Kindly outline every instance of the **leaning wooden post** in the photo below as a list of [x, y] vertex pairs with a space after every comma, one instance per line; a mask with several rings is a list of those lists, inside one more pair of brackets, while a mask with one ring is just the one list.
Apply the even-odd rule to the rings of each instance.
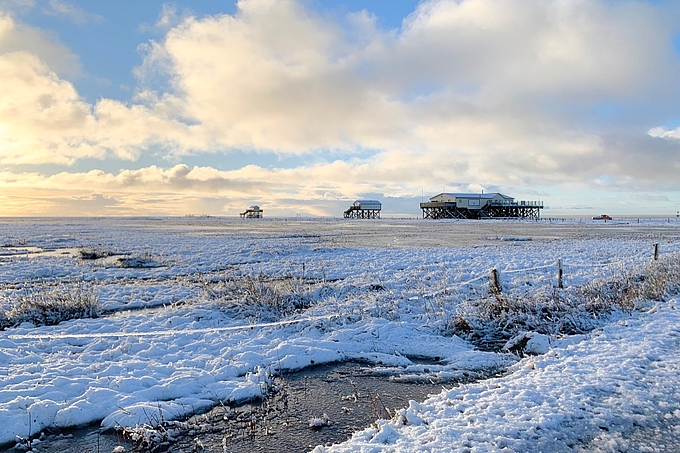
[[561, 264], [561, 259], [558, 259], [558, 288], [562, 289], [563, 287], [563, 282], [562, 280], [563, 272]]
[[655, 243], [654, 246], [654, 261], [657, 261], [658, 259], [658, 243]]
[[501, 288], [499, 282], [498, 272], [496, 268], [495, 268], [493, 269], [492, 270], [492, 285], [491, 292], [494, 294], [500, 294], [501, 292]]

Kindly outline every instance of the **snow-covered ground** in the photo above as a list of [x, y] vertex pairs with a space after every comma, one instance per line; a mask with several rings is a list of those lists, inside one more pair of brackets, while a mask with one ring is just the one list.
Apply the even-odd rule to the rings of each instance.
[[[419, 371], [413, 357], [437, 359], [439, 365], [427, 367], [435, 378], [448, 379], [478, 371], [507, 370], [504, 376], [451, 389], [425, 402], [414, 402], [397, 418], [360, 433], [342, 445], [325, 448], [330, 451], [632, 451], [672, 451], [680, 422], [678, 375], [680, 333], [675, 300], [639, 304], [644, 309], [603, 319], [601, 327], [586, 335], [545, 340], [546, 355], [521, 359], [510, 353], [483, 352], [450, 333], [458, 305], [488, 295], [490, 269], [498, 269], [504, 294], [526, 295], [557, 284], [557, 259], [561, 261], [567, 289], [649, 263], [655, 241], [664, 255], [680, 251], [680, 226], [674, 223], [514, 222], [336, 221], [249, 221], [199, 219], [8, 219], [0, 222], [0, 304], [6, 311], [16, 299], [73, 286], [96, 295], [104, 312], [100, 318], [65, 321], [53, 327], [24, 323], [0, 332], [0, 444], [37, 434], [45, 428], [66, 427], [100, 421], [105, 428], [150, 422], [159, 412], [165, 418], [179, 418], [223, 401], [243, 401], [263, 394], [270, 372], [301, 369], [314, 364], [352, 360]], [[163, 266], [134, 268], [116, 266], [116, 255], [98, 260], [81, 260], [77, 252], [80, 248], [140, 257]], [[281, 309], [282, 296], [301, 301], [297, 310]]]
[[451, 389], [422, 403], [413, 401], [391, 421], [380, 421], [377, 426], [356, 434], [349, 442], [329, 448], [317, 447], [315, 453], [395, 451], [404, 452], [426, 451], [489, 452], [679, 452], [680, 448], [680, 307], [677, 299], [654, 306], [645, 312], [597, 330], [584, 338], [555, 341], [549, 352], [543, 355], [524, 359], [510, 368], [506, 376]]

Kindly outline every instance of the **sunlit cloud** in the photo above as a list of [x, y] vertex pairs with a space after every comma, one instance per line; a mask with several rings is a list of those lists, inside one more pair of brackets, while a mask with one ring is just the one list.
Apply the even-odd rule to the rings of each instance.
[[[28, 52], [46, 64], [50, 70], [62, 75], [74, 75], [80, 71], [80, 63], [77, 56], [72, 53], [68, 48], [56, 42], [46, 33], [36, 28], [28, 26], [19, 22], [0, 8], [0, 55], [17, 51]], [[5, 85], [3, 80], [4, 93], [12, 86]]]
[[[591, 187], [603, 190], [650, 190], [654, 185], [674, 190], [680, 185], [678, 129], [666, 129], [655, 115], [640, 116], [635, 107], [648, 102], [666, 112], [678, 103], [678, 56], [672, 45], [678, 28], [668, 11], [673, 5], [642, 2], [509, 0], [433, 0], [421, 2], [397, 30], [382, 30], [369, 11], [354, 12], [341, 24], [295, 0], [240, 0], [235, 13], [196, 17], [168, 3], [161, 9], [155, 28], [164, 32], [162, 38], [139, 44], [143, 62], [133, 70], [139, 84], [129, 102], [101, 98], [93, 103], [85, 101], [68, 75], [79, 69], [78, 59], [69, 50], [10, 15], [0, 13], [0, 79], [6, 89], [0, 95], [0, 164], [6, 167], [0, 183], [7, 190], [26, 188], [64, 191], [52, 204], [90, 206], [89, 212], [137, 213], [141, 209], [175, 213], [189, 206], [178, 199], [205, 200], [205, 208], [229, 210], [252, 199], [295, 210], [298, 203], [315, 201], [313, 212], [322, 212], [328, 199], [350, 199], [366, 193], [386, 193], [400, 197], [415, 197], [424, 189], [443, 186], [513, 188], [529, 192], [541, 187]], [[200, 154], [227, 156], [233, 150], [301, 158], [302, 163], [291, 169], [250, 165], [226, 173], [216, 166], [191, 166], [182, 162]], [[15, 165], [57, 164], [65, 168], [86, 159], [135, 161], [152, 156], [174, 163], [169, 167], [147, 166], [136, 170], [38, 173], [12, 170]], [[60, 0], [51, 0], [48, 7], [74, 19], [85, 11]], [[605, 121], [598, 106], [616, 105], [619, 124]], [[334, 160], [304, 164], [305, 157], [331, 152]], [[141, 193], [164, 196], [142, 201]]]

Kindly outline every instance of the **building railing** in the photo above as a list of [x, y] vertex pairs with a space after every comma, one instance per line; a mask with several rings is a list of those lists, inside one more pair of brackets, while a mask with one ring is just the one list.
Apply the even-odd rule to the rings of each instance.
[[494, 200], [487, 203], [487, 206], [516, 207], [532, 207], [543, 208], [543, 202], [539, 201], [510, 201], [498, 200]]
[[[541, 209], [544, 207], [542, 201], [517, 201], [495, 200], [490, 200], [480, 206], [475, 206], [476, 209], [487, 207], [500, 207], [537, 208]], [[420, 203], [420, 209], [433, 208], [456, 208], [458, 203], [449, 201], [444, 202], [442, 201], [432, 201], [428, 202], [424, 202]]]

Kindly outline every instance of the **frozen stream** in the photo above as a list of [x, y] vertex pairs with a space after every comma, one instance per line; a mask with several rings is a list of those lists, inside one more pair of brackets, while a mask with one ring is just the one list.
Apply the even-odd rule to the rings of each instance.
[[[214, 431], [185, 438], [170, 450], [174, 452], [192, 452], [197, 438], [208, 451], [222, 452], [225, 445], [228, 452], [298, 452], [309, 451], [317, 445], [325, 445], [341, 442], [351, 437], [352, 433], [370, 426], [376, 419], [391, 419], [397, 409], [408, 407], [409, 400], [422, 401], [431, 395], [440, 393], [443, 386], [450, 388], [455, 384], [424, 379], [402, 381], [381, 375], [372, 373], [370, 368], [351, 363], [323, 365], [303, 372], [293, 373], [276, 380], [282, 389], [262, 404], [244, 406], [235, 410], [219, 406], [204, 416], [196, 417], [197, 421], [213, 427]], [[322, 425], [315, 428], [310, 427], [310, 419]], [[254, 425], [249, 422], [253, 419], [258, 420]]]
[[[408, 407], [409, 400], [421, 401], [445, 388], [456, 386], [451, 382], [437, 382], [426, 375], [400, 380], [399, 369], [391, 370], [389, 378], [384, 369], [378, 373], [366, 366], [354, 363], [324, 365], [275, 378], [277, 391], [261, 402], [232, 407], [218, 406], [206, 413], [192, 417], [189, 421], [193, 430], [178, 438], [160, 451], [177, 452], [194, 452], [199, 442], [206, 452], [224, 452], [223, 446], [229, 453], [250, 452], [307, 452], [316, 446], [341, 442], [349, 438], [352, 433], [370, 426], [378, 418], [391, 418], [397, 409]], [[49, 453], [110, 452], [117, 446], [124, 446], [128, 452], [137, 451], [132, 443], [125, 440], [116, 432], [101, 432], [96, 425], [57, 432], [35, 443], [32, 451]], [[324, 415], [328, 417], [328, 423], [316, 428], [310, 427], [310, 420], [317, 418], [325, 421]], [[17, 449], [4, 450], [11, 453]]]

